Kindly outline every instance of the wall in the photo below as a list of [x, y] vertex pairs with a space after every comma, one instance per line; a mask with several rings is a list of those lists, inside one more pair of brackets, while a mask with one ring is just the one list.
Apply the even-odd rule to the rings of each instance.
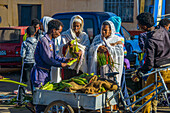
[[137, 23], [136, 16], [138, 15], [137, 8], [137, 0], [134, 0], [134, 8], [133, 21], [132, 23], [128, 23], [124, 22], [121, 24], [128, 30], [137, 30]]
[[103, 11], [104, 9], [104, 1], [102, 0], [44, 0], [44, 15], [47, 16], [51, 16], [55, 14], [56, 13], [69, 12], [73, 12], [88, 11]]
[[[41, 4], [41, 12], [43, 17], [44, 9], [44, 4], [43, 0], [0, 0], [0, 8], [1, 12], [0, 10], [0, 15], [2, 19], [2, 23], [1, 21], [0, 26], [10, 26], [8, 25], [13, 26], [18, 26], [18, 4], [35, 4], [33, 5], [37, 4]], [[4, 5], [7, 5], [8, 7], [7, 9]]]
[[[2, 21], [0, 24], [0, 26], [9, 26], [9, 25], [13, 26], [17, 26], [19, 25], [18, 20], [18, 4], [41, 4], [42, 17], [45, 16], [51, 16], [55, 14], [55, 13], [70, 12], [88, 11], [102, 11], [100, 12], [104, 11], [104, 0], [0, 0], [0, 15], [2, 19]], [[134, 0], [134, 16], [133, 18], [134, 22], [132, 23], [122, 23], [122, 24], [126, 29], [131, 30], [136, 30], [137, 23], [136, 19], [137, 13], [137, 2], [138, 1]], [[8, 5], [8, 9], [3, 6], [4, 5]]]

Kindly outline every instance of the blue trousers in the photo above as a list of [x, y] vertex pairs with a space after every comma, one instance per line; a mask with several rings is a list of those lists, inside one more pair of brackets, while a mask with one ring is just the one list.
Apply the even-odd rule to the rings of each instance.
[[[125, 68], [123, 68], [123, 70], [121, 82], [122, 94], [123, 92], [124, 98], [130, 97], [129, 96], [126, 86], [125, 75]], [[131, 103], [129, 98], [127, 101], [126, 99], [126, 104], [128, 105], [132, 104]], [[131, 112], [132, 110], [132, 108], [130, 107]]]

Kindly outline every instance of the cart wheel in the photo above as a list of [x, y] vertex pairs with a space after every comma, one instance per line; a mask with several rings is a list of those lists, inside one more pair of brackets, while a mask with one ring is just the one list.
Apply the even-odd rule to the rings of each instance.
[[[133, 90], [128, 87], [127, 88], [129, 94], [130, 92], [130, 95], [129, 96], [133, 94], [134, 94]], [[132, 103], [136, 101], [136, 95], [134, 95], [133, 98], [130, 99], [131, 104]], [[131, 107], [133, 108], [135, 105], [134, 103]]]
[[72, 107], [68, 104], [65, 102], [58, 100], [59, 101], [54, 101], [47, 106], [44, 112], [45, 113], [74, 113], [74, 111]]

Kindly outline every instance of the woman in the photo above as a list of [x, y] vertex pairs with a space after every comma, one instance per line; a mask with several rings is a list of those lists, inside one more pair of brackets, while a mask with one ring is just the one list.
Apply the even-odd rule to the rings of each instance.
[[[77, 71], [75, 72], [79, 73], [79, 70], [84, 73], [87, 72], [87, 67], [86, 58], [88, 49], [90, 45], [90, 42], [88, 36], [84, 31], [83, 33], [84, 22], [83, 18], [79, 15], [76, 15], [72, 17], [70, 23], [70, 28], [66, 31], [61, 34], [62, 39], [61, 40], [62, 46], [61, 44], [60, 50], [60, 54], [61, 54], [67, 58], [69, 58], [73, 57], [73, 56], [77, 58], [78, 56], [78, 62], [75, 63], [71, 66], [69, 67], [72, 69]], [[74, 50], [72, 54], [71, 52], [71, 48], [72, 50], [74, 45], [75, 46], [77, 45], [79, 49], [79, 50], [75, 52]], [[71, 43], [72, 40], [75, 40], [74, 44]], [[75, 74], [76, 74], [76, 73], [72, 72]]]
[[[90, 47], [89, 54], [89, 73], [99, 74], [100, 69], [98, 59], [97, 61], [98, 56], [98, 52], [103, 53], [108, 53], [106, 54], [110, 56], [108, 56], [114, 64], [113, 68], [112, 68], [114, 72], [119, 72], [119, 75], [117, 76], [117, 80], [120, 86], [121, 82], [121, 79], [123, 68], [124, 53], [123, 52], [123, 45], [120, 38], [116, 35], [115, 34], [115, 28], [114, 24], [110, 21], [107, 20], [102, 23], [101, 34], [97, 35], [94, 39]], [[104, 76], [103, 74], [102, 76]]]
[[46, 34], [48, 30], [48, 22], [52, 20], [53, 20], [55, 19], [47, 16], [45, 16], [40, 20], [40, 24], [41, 24], [40, 28], [43, 32], [43, 34]]

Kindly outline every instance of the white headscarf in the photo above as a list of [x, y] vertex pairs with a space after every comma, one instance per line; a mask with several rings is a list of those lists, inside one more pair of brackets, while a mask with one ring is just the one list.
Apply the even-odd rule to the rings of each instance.
[[43, 22], [44, 33], [47, 33], [48, 31], [48, 22], [52, 20], [53, 20], [55, 19], [47, 16], [44, 16], [40, 21], [42, 24]]
[[[108, 48], [109, 54], [110, 52], [111, 57], [116, 64], [113, 66], [115, 66], [114, 70], [115, 72], [118, 71], [119, 73], [118, 77], [117, 75], [117, 79], [119, 83], [119, 86], [121, 82], [121, 78], [123, 69], [123, 62], [124, 58], [123, 45], [119, 45], [121, 44], [114, 46], [109, 45], [112, 43], [115, 43], [122, 40], [116, 35], [115, 34], [115, 28], [114, 24], [110, 21], [107, 20], [102, 23], [102, 26], [104, 22], [108, 22], [111, 28], [111, 35], [106, 39], [105, 37], [103, 40], [101, 34], [96, 36], [93, 41], [90, 47], [89, 54], [89, 62], [88, 60], [89, 73], [93, 73], [97, 74], [97, 51], [100, 46], [104, 45]], [[102, 30], [102, 27], [101, 28]], [[120, 65], [117, 65], [118, 64]]]

